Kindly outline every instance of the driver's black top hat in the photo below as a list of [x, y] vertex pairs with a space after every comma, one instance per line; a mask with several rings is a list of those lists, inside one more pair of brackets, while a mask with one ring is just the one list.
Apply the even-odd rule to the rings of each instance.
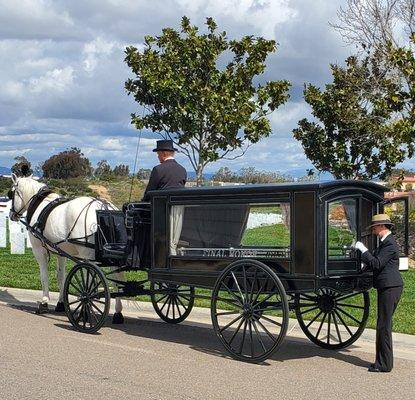
[[173, 147], [173, 141], [171, 140], [158, 140], [155, 149], [153, 149], [153, 152], [162, 151], [177, 151], [177, 149]]

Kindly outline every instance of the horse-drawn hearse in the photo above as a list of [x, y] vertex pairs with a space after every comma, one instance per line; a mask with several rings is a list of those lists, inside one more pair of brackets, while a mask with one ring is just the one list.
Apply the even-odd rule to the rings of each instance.
[[[291, 312], [308, 338], [319, 346], [330, 349], [342, 349], [357, 340], [365, 327], [369, 312], [369, 290], [372, 286], [372, 273], [361, 268], [360, 253], [354, 250], [352, 243], [360, 239], [371, 251], [376, 245], [376, 238], [365, 230], [374, 214], [388, 209], [394, 214], [403, 257], [408, 253], [407, 201], [402, 198], [384, 201], [385, 187], [371, 182], [338, 180], [329, 182], [291, 183], [226, 187], [170, 189], [151, 192], [151, 203], [128, 203], [122, 210], [98, 210], [95, 240], [95, 262], [71, 257], [77, 263], [66, 276], [63, 298], [66, 312], [70, 322], [78, 331], [94, 333], [102, 327], [109, 312], [111, 298], [149, 295], [156, 312], [167, 323], [183, 322], [191, 312], [196, 298], [210, 299], [213, 329], [228, 352], [235, 358], [258, 363], [271, 356], [285, 337]], [[119, 280], [120, 274], [127, 271], [144, 271], [140, 281]]]

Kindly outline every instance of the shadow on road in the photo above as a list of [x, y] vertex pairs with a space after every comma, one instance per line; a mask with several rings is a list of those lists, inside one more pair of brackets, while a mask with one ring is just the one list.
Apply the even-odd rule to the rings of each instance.
[[[212, 328], [208, 325], [204, 327], [192, 325], [180, 325], [168, 324], [164, 322], [130, 318], [127, 317], [124, 324], [118, 325], [112, 324], [109, 318], [104, 329], [110, 329], [120, 331], [125, 334], [143, 338], [186, 345], [192, 349], [204, 353], [223, 358], [231, 358], [221, 344], [215, 334]], [[282, 362], [293, 359], [311, 358], [316, 357], [331, 358], [363, 368], [368, 368], [369, 361], [352, 354], [347, 348], [341, 352], [322, 349], [305, 339], [297, 338], [290, 338], [288, 335], [281, 346], [270, 359], [278, 362]], [[73, 329], [69, 324], [55, 324], [57, 327], [68, 330]], [[260, 365], [269, 365], [266, 361]]]

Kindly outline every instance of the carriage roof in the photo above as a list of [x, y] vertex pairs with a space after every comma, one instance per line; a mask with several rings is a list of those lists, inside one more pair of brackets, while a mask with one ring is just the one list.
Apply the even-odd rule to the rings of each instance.
[[351, 180], [333, 180], [330, 181], [296, 182], [289, 182], [269, 184], [257, 184], [237, 185], [206, 187], [191, 187], [165, 189], [161, 191], [153, 191], [149, 192], [149, 196], [171, 195], [178, 196], [182, 195], [186, 196], [191, 195], [222, 195], [226, 194], [231, 195], [255, 193], [274, 193], [290, 191], [304, 191], [302, 190], [324, 192], [335, 189], [365, 189], [377, 193], [382, 193], [389, 190], [387, 187], [371, 181]]

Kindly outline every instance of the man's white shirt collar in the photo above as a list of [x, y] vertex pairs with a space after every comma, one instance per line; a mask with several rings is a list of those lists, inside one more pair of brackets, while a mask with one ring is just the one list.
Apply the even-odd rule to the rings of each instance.
[[391, 234], [390, 230], [388, 233], [383, 236], [380, 240], [383, 242], [385, 238]]

